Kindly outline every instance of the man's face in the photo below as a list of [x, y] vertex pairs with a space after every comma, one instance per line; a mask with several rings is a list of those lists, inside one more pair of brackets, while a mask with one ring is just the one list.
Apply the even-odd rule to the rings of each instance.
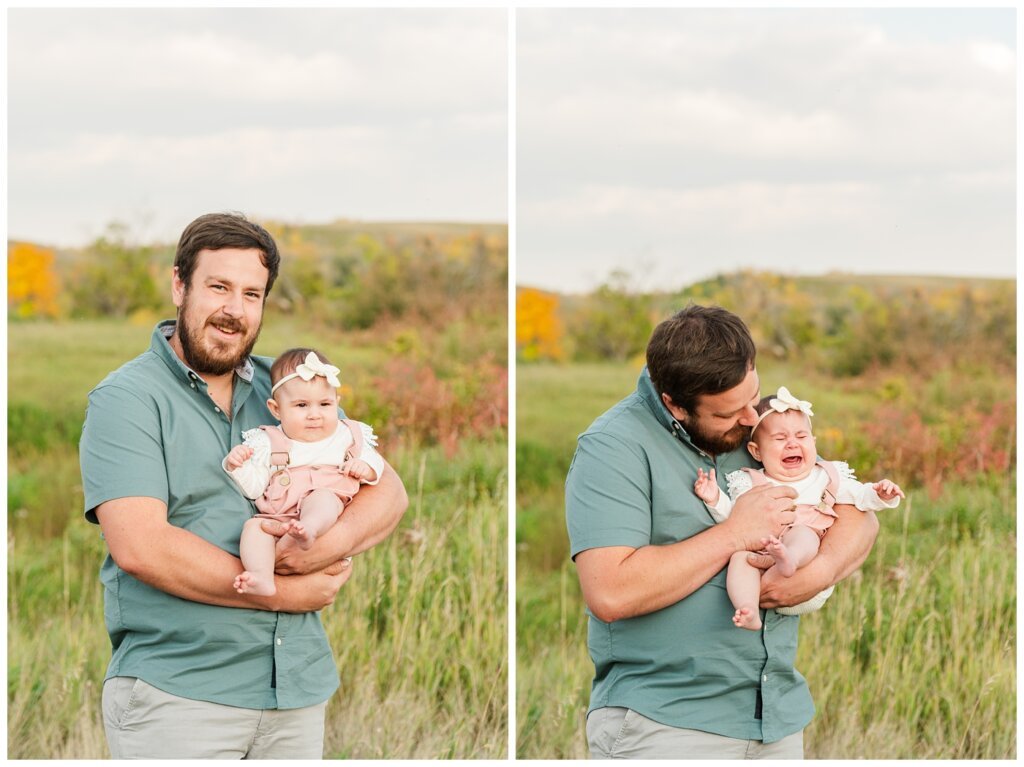
[[175, 273], [172, 285], [173, 301], [179, 310], [176, 331], [185, 363], [199, 374], [223, 375], [237, 368], [252, 351], [260, 331], [266, 287], [269, 274], [257, 249], [226, 249], [200, 251], [189, 285], [185, 285]]
[[760, 398], [759, 378], [755, 369], [751, 369], [743, 381], [731, 389], [714, 395], [701, 395], [693, 413], [666, 404], [672, 413], [683, 426], [696, 446], [714, 456], [732, 451], [742, 445], [747, 436], [747, 430], [757, 422], [755, 407]]

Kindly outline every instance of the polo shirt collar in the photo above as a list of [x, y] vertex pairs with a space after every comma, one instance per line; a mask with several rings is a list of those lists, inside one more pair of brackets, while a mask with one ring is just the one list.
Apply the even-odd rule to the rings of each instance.
[[[151, 350], [159, 357], [178, 375], [187, 382], [197, 380], [203, 380], [201, 376], [186, 365], [178, 356], [170, 345], [169, 340], [173, 334], [176, 326], [176, 320], [166, 320], [159, 323], [154, 330], [151, 340]], [[254, 367], [250, 358], [246, 357], [242, 364], [235, 368], [234, 372], [244, 381], [252, 383], [254, 372]]]
[[637, 392], [658, 421], [677, 438], [685, 444], [703, 455], [708, 455], [705, 451], [695, 445], [681, 423], [672, 415], [663, 402], [650, 377], [648, 369], [645, 365], [638, 380]]

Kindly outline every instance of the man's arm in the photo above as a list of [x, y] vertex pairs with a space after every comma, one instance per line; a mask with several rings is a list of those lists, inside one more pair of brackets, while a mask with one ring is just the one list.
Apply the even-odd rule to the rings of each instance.
[[791, 488], [765, 485], [747, 492], [737, 500], [729, 519], [690, 538], [673, 544], [638, 548], [614, 546], [589, 549], [580, 552], [575, 559], [584, 598], [592, 613], [602, 621], [609, 622], [647, 614], [671, 605], [690, 595], [724, 567], [735, 552], [760, 548], [762, 539], [776, 534], [796, 516], [792, 510], [795, 493]]
[[[366, 551], [384, 540], [397, 526], [408, 506], [408, 499], [403, 483], [394, 470], [385, 461], [383, 474], [376, 485], [362, 487], [332, 527], [315, 541], [311, 548], [304, 551], [294, 546], [280, 552], [276, 567], [277, 574], [296, 574], [316, 572], [342, 559]], [[280, 535], [280, 525], [272, 520], [265, 520], [262, 526], [268, 533]]]
[[812, 561], [788, 578], [779, 575], [776, 569], [767, 571], [761, 581], [761, 607], [766, 609], [801, 604], [821, 591], [845, 578], [860, 566], [868, 556], [878, 534], [879, 522], [874, 512], [863, 512], [851, 505], [837, 504], [834, 509], [838, 517], [822, 540], [819, 552]]
[[232, 587], [234, 577], [243, 569], [240, 560], [200, 537], [168, 523], [166, 504], [155, 498], [131, 497], [108, 501], [97, 507], [96, 514], [112, 558], [122, 570], [152, 587], [184, 599], [213, 605], [299, 613], [318, 610], [332, 603], [338, 590], [351, 575], [351, 568], [339, 566], [330, 571], [301, 576], [275, 578], [278, 593], [272, 596], [238, 595]]

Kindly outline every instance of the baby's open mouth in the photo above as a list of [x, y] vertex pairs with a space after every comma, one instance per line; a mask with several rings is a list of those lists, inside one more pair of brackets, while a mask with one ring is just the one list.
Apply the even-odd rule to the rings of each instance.
[[798, 455], [788, 456], [782, 459], [782, 463], [787, 466], [795, 466], [801, 464], [803, 460], [802, 456]]

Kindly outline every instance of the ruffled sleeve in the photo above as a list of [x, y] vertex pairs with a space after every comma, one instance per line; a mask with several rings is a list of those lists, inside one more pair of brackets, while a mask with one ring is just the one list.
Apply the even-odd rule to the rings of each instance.
[[378, 440], [371, 426], [361, 422], [355, 422], [359, 427], [361, 431], [363, 440], [362, 451], [358, 457], [372, 467], [377, 475], [373, 481], [361, 481], [362, 484], [372, 485], [376, 485], [380, 479], [384, 470], [384, 459], [375, 449], [378, 444]]
[[243, 444], [253, 449], [253, 455], [240, 467], [232, 471], [227, 468], [226, 457], [221, 466], [237, 484], [245, 497], [254, 500], [262, 495], [270, 479], [270, 439], [262, 429], [256, 428], [242, 432]]
[[736, 500], [739, 496], [751, 489], [752, 483], [748, 472], [743, 470], [738, 470], [728, 474], [726, 478], [729, 496], [732, 500]]
[[836, 461], [834, 463], [839, 476], [839, 488], [836, 498], [836, 503], [851, 504], [861, 511], [879, 511], [886, 509], [898, 507], [900, 500], [898, 496], [890, 501], [883, 501], [874, 489], [871, 483], [862, 483], [856, 480], [853, 470], [844, 462]]

